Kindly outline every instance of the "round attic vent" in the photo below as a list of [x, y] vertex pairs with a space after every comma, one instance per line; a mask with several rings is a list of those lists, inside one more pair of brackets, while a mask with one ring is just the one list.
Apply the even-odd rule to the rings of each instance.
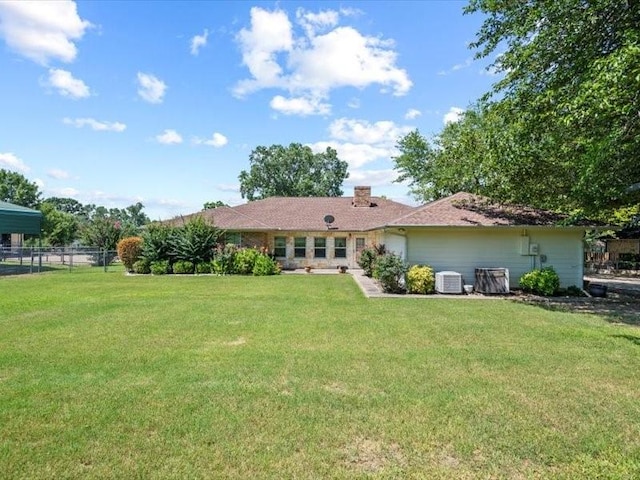
[[334, 216], [330, 215], [326, 215], [325, 217], [324, 215], [324, 222], [327, 224], [332, 224], [335, 220]]

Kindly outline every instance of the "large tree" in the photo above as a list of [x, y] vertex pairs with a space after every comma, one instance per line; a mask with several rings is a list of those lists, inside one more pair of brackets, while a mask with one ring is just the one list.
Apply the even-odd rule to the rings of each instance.
[[76, 216], [72, 214], [57, 209], [55, 204], [45, 201], [40, 206], [40, 210], [43, 214], [42, 231], [45, 242], [52, 246], [63, 246], [71, 244], [77, 237], [80, 224]]
[[3, 169], [0, 169], [0, 201], [12, 203], [30, 208], [35, 208], [39, 205], [41, 194], [36, 184], [30, 181], [21, 174]]
[[[479, 58], [496, 54], [495, 68], [503, 75], [488, 98], [506, 121], [504, 134], [515, 142], [514, 161], [527, 166], [518, 168], [528, 172], [550, 188], [542, 188], [543, 195], [553, 195], [558, 206], [576, 207], [591, 211], [600, 211], [637, 201], [639, 193], [629, 190], [629, 186], [640, 181], [640, 46], [640, 2], [633, 0], [586, 0], [496, 2], [492, 0], [471, 0], [466, 9], [467, 13], [482, 12], [486, 18], [472, 47], [478, 49]], [[504, 148], [503, 142], [497, 142], [496, 147]]]
[[274, 196], [290, 196], [295, 197], [318, 196], [341, 196], [343, 192], [341, 188], [343, 182], [348, 176], [347, 170], [348, 164], [338, 158], [336, 150], [329, 147], [322, 153], [313, 153], [310, 147], [296, 143], [292, 143], [287, 147], [279, 145], [273, 145], [269, 147], [259, 146], [253, 150], [250, 156], [250, 171], [241, 171], [239, 176], [241, 196], [249, 201]]

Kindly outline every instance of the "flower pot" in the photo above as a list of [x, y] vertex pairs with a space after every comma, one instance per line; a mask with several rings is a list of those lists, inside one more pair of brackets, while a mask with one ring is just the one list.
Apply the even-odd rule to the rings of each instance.
[[596, 297], [606, 297], [607, 295], [607, 287], [606, 285], [598, 284], [590, 284], [588, 290], [591, 296]]

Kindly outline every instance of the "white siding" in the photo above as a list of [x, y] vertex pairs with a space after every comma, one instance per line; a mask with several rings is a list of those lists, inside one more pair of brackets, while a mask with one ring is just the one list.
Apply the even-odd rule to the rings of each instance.
[[[583, 232], [578, 229], [546, 228], [530, 228], [525, 231], [530, 239], [530, 243], [539, 245], [539, 256], [521, 255], [521, 235], [525, 232], [520, 228], [434, 228], [412, 229], [407, 232], [407, 261], [411, 264], [429, 264], [437, 271], [449, 270], [461, 273], [466, 284], [474, 284], [475, 268], [482, 267], [508, 268], [511, 288], [517, 287], [521, 275], [535, 268], [553, 266], [559, 276], [562, 288], [572, 285], [583, 286]], [[541, 256], [546, 256], [546, 262], [541, 263]]]
[[385, 246], [387, 251], [392, 252], [406, 260], [407, 254], [406, 237], [403, 235], [385, 232], [382, 242]]

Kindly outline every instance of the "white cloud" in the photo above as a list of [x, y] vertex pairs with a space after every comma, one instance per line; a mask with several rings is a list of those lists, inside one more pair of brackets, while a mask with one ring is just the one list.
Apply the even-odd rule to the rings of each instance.
[[74, 78], [72, 74], [68, 71], [60, 69], [49, 69], [49, 77], [47, 85], [56, 89], [60, 95], [75, 99], [86, 98], [91, 95], [90, 89], [82, 80]]
[[225, 192], [239, 192], [240, 190], [240, 185], [238, 184], [217, 184], [215, 189]]
[[348, 101], [347, 105], [349, 108], [356, 109], [360, 108], [360, 99], [355, 97], [354, 97]]
[[292, 26], [286, 13], [280, 10], [270, 12], [258, 7], [252, 7], [251, 12], [251, 29], [242, 29], [236, 37], [241, 46], [243, 62], [249, 69], [253, 79], [241, 81], [235, 88], [235, 93], [241, 97], [258, 89], [279, 86], [284, 88], [285, 84], [280, 77], [282, 70], [276, 59], [276, 54], [280, 52], [289, 51], [293, 48]]
[[164, 82], [153, 75], [140, 72], [137, 72], [137, 78], [139, 87], [137, 92], [141, 98], [150, 103], [161, 103], [168, 87]]
[[33, 182], [34, 183], [38, 186], [38, 188], [42, 190], [43, 189], [45, 185], [44, 181], [39, 178], [35, 178]]
[[76, 3], [68, 0], [59, 0], [55, 1], [0, 1], [0, 36], [4, 38], [10, 48], [20, 54], [42, 65], [47, 65], [51, 59], [67, 62], [73, 61], [77, 55], [77, 49], [74, 41], [81, 39], [87, 29], [92, 26], [90, 22], [82, 19], [78, 15]]
[[407, 119], [414, 119], [422, 115], [422, 113], [420, 110], [414, 109], [409, 109], [405, 114], [404, 118]]
[[[240, 31], [236, 38], [242, 51], [243, 63], [249, 70], [251, 77], [236, 84], [234, 94], [241, 97], [262, 89], [275, 88], [287, 91], [292, 97], [288, 100], [309, 99], [327, 99], [331, 90], [342, 87], [363, 88], [377, 84], [397, 95], [404, 95], [411, 89], [412, 83], [406, 71], [396, 66], [397, 55], [392, 41], [362, 34], [352, 27], [337, 26], [341, 15], [345, 16], [351, 12], [329, 10], [311, 14], [300, 9], [296, 13], [297, 22], [303, 27], [297, 36], [286, 12], [281, 10], [269, 11], [255, 6], [251, 10], [251, 26]], [[277, 96], [277, 101], [272, 104], [291, 114], [309, 115], [309, 108], [292, 106], [283, 96]], [[322, 109], [330, 109], [328, 105]]]
[[63, 179], [67, 179], [70, 177], [69, 173], [63, 170], [53, 168], [55, 169], [52, 169], [48, 170], [47, 175], [52, 178], [60, 180]]
[[317, 13], [307, 12], [303, 8], [299, 8], [296, 12], [296, 18], [299, 24], [305, 29], [307, 36], [311, 37], [315, 36], [316, 32], [320, 30], [325, 30], [338, 24], [340, 12], [329, 10], [321, 11]]
[[56, 190], [57, 196], [68, 197], [74, 197], [80, 194], [80, 193], [81, 192], [74, 188], [70, 187], [66, 187], [58, 190]]
[[382, 143], [395, 145], [398, 139], [411, 131], [411, 127], [405, 126], [399, 126], [391, 121], [380, 121], [373, 123], [364, 120], [341, 118], [332, 122], [329, 127], [330, 136], [334, 139], [353, 142], [371, 144], [377, 144]]
[[301, 116], [316, 115], [327, 115], [331, 113], [331, 105], [323, 102], [321, 97], [304, 97], [288, 98], [278, 95], [271, 100], [270, 104], [271, 108], [286, 115], [297, 115]]
[[351, 171], [355, 171], [364, 165], [374, 162], [390, 162], [392, 157], [397, 155], [396, 143], [399, 139], [412, 131], [412, 127], [399, 125], [391, 121], [380, 121], [372, 123], [365, 120], [341, 118], [332, 122], [329, 127], [330, 140], [318, 142], [308, 145], [316, 153], [325, 151], [328, 146], [337, 151], [338, 157], [348, 163]]
[[217, 148], [225, 146], [228, 142], [227, 137], [220, 133], [214, 132], [210, 139], [203, 139], [196, 137], [193, 138], [193, 143], [199, 145], [205, 145], [212, 146]]
[[159, 143], [167, 145], [180, 144], [183, 142], [183, 138], [179, 133], [172, 129], [165, 129], [163, 133], [156, 136], [156, 139]]
[[30, 171], [30, 167], [29, 167], [19, 158], [14, 154], [9, 152], [7, 153], [0, 153], [0, 167], [11, 170], [23, 173]]
[[77, 128], [81, 128], [87, 126], [91, 128], [96, 131], [105, 131], [122, 132], [126, 129], [126, 125], [120, 122], [115, 122], [99, 121], [92, 118], [75, 118], [77, 119], [64, 118], [63, 123], [68, 125], [72, 125]]
[[449, 123], [455, 123], [459, 121], [464, 113], [464, 109], [455, 106], [450, 108], [448, 112], [443, 116], [443, 122], [445, 125]]
[[358, 168], [368, 163], [378, 160], [389, 160], [391, 156], [395, 151], [395, 148], [385, 145], [371, 145], [367, 144], [343, 143], [335, 141], [322, 141], [308, 145], [316, 153], [324, 152], [328, 146], [336, 150], [339, 158], [347, 162], [351, 168]]
[[465, 69], [471, 66], [473, 62], [473, 58], [469, 57], [469, 58], [465, 59], [465, 61], [461, 63], [453, 65], [450, 69], [446, 70], [440, 70], [437, 74], [441, 76], [446, 76], [452, 73], [460, 70]]
[[197, 56], [199, 54], [199, 50], [203, 47], [207, 45], [207, 42], [209, 33], [207, 29], [205, 29], [202, 35], [196, 35], [191, 39], [191, 43], [190, 48], [191, 55]]
[[351, 185], [364, 185], [377, 186], [388, 185], [394, 182], [394, 181], [398, 176], [398, 172], [392, 169], [370, 170], [365, 170], [351, 169], [348, 179], [345, 180], [345, 183]]

